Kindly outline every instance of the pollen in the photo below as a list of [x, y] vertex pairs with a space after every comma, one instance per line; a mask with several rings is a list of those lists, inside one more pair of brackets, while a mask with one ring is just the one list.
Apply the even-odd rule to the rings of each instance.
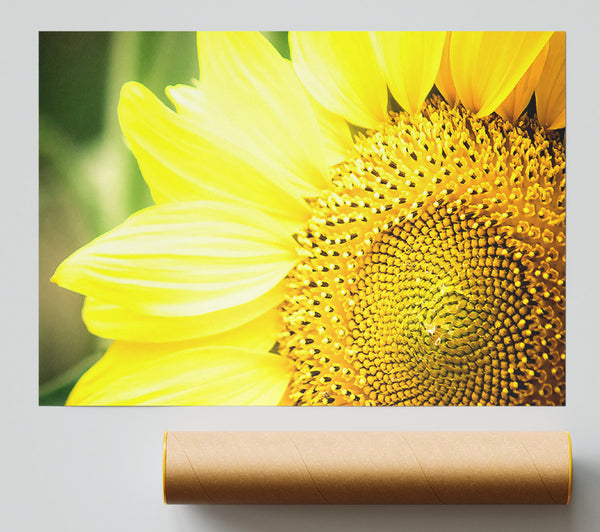
[[304, 229], [296, 235], [301, 261], [287, 277], [288, 294], [281, 308], [286, 326], [278, 341], [280, 353], [293, 361], [296, 371], [286, 393], [291, 404], [418, 405], [564, 405], [565, 299], [565, 148], [558, 133], [546, 132], [526, 117], [515, 126], [495, 116], [479, 119], [460, 107], [452, 108], [436, 97], [419, 114], [393, 114], [387, 124], [357, 136], [353, 160], [332, 167], [330, 190], [309, 201], [314, 213]]

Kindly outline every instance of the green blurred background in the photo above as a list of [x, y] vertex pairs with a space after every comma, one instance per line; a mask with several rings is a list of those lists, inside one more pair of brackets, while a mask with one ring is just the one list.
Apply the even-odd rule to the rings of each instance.
[[[39, 404], [44, 405], [62, 405], [79, 376], [100, 358], [111, 342], [89, 335], [81, 319], [82, 296], [57, 287], [49, 281], [59, 263], [81, 246], [120, 223], [131, 213], [153, 203], [134, 159], [124, 144], [117, 117], [117, 107], [121, 85], [132, 79], [143, 83], [168, 105], [163, 89], [169, 84], [188, 83], [199, 76], [194, 32], [39, 32]], [[290, 58], [286, 32], [264, 32], [267, 37], [285, 58]]]

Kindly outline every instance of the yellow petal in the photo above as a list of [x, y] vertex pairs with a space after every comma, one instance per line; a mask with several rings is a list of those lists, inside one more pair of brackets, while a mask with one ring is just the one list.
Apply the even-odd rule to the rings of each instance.
[[493, 113], [512, 91], [547, 43], [552, 32], [453, 32], [450, 44], [450, 60], [453, 79], [460, 100], [467, 109], [480, 117]]
[[303, 88], [288, 62], [282, 58], [263, 36], [255, 32], [200, 32], [197, 39], [200, 65], [200, 88], [205, 102], [203, 127], [216, 135], [237, 145], [269, 165], [274, 179], [285, 181], [296, 186], [302, 195], [309, 196], [328, 186], [328, 173], [317, 122]]
[[227, 202], [236, 201], [259, 207], [282, 223], [288, 224], [293, 227], [304, 222], [309, 215], [307, 205], [291, 186], [286, 188], [284, 181], [275, 182], [270, 175], [268, 167], [251, 155], [223, 140], [219, 140], [211, 133], [168, 109], [145, 87], [137, 83], [128, 83], [122, 88], [119, 106], [119, 118], [124, 134], [157, 203], [175, 201], [191, 201], [203, 199]]
[[296, 73], [311, 95], [325, 108], [350, 122], [360, 126], [374, 128], [387, 118], [387, 94], [385, 82], [377, 66], [373, 50], [367, 32], [291, 32], [289, 37], [292, 60]]
[[454, 106], [458, 103], [458, 97], [452, 76], [450, 64], [450, 42], [452, 33], [447, 31], [439, 70], [435, 82], [435, 84], [442, 95], [449, 104], [449, 105]]
[[282, 312], [276, 308], [272, 308], [256, 318], [245, 323], [239, 326], [220, 333], [216, 333], [199, 338], [194, 341], [197, 347], [226, 346], [238, 347], [266, 352], [270, 351], [276, 343], [279, 334], [285, 329]]
[[[211, 334], [194, 340], [194, 344], [198, 347], [225, 346], [240, 347], [254, 350], [267, 352], [272, 349], [276, 342], [279, 334], [284, 330], [284, 326], [282, 312], [276, 308], [272, 308], [258, 317], [239, 326], [220, 333]], [[145, 342], [152, 342], [154, 341], [150, 336]]]
[[446, 32], [372, 32], [371, 36], [379, 64], [392, 94], [403, 109], [410, 113], [418, 112], [431, 89], [438, 73], [445, 41]]
[[199, 88], [199, 82], [193, 79], [194, 87], [181, 84], [165, 87], [165, 93], [174, 105], [179, 114], [186, 117], [191, 118], [193, 123], [202, 124], [205, 119], [206, 99]]
[[328, 165], [334, 165], [350, 158], [354, 150], [354, 145], [348, 123], [338, 115], [327, 110], [322, 105], [309, 95], [309, 99], [315, 113], [322, 137], [326, 160]]
[[499, 115], [506, 120], [516, 124], [518, 119], [530, 101], [541, 74], [548, 51], [548, 43], [543, 49], [513, 90], [509, 95], [496, 110]]
[[58, 268], [52, 280], [65, 288], [142, 313], [170, 316], [192, 316], [236, 306], [255, 299], [273, 288], [295, 264], [297, 259], [294, 240], [270, 218], [259, 211], [221, 203], [201, 201], [154, 206], [136, 213], [114, 230], [98, 238], [69, 257]]
[[564, 128], [566, 124], [566, 116], [565, 109], [566, 105], [565, 92], [566, 76], [565, 72], [566, 56], [566, 43], [565, 32], [555, 32], [551, 39], [548, 54], [538, 85], [535, 90], [538, 119], [539, 123], [549, 129], [555, 129]]
[[292, 372], [288, 359], [281, 356], [259, 351], [232, 347], [197, 347], [193, 343], [161, 344], [130, 343], [117, 341], [113, 343], [101, 360], [82, 376], [68, 398], [67, 405], [277, 405], [287, 385]]
[[255, 320], [277, 306], [283, 301], [285, 292], [285, 283], [281, 282], [266, 293], [246, 303], [225, 309], [195, 316], [162, 316], [140, 313], [120, 306], [87, 297], [82, 310], [83, 320], [91, 333], [105, 338], [135, 342], [173, 342], [205, 337], [227, 332]]

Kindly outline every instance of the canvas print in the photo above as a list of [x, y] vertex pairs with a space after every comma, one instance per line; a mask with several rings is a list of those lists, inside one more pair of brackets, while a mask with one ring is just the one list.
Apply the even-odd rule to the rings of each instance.
[[[52, 128], [52, 69], [44, 45], [69, 49], [70, 34], [40, 34], [40, 209], [51, 228], [103, 212], [87, 225], [92, 234], [57, 257], [47, 277], [39, 279], [57, 292], [47, 303], [53, 327], [40, 323], [40, 403], [79, 405], [565, 405], [565, 32], [201, 32], [190, 34], [105, 34], [104, 127], [95, 151], [83, 151], [77, 167], [60, 166], [51, 154], [68, 148]], [[58, 297], [77, 292], [85, 326], [94, 337], [57, 370], [58, 356], [42, 353], [46, 334], [70, 338], [70, 327], [81, 327], [78, 317], [58, 321]], [[44, 202], [55, 173], [67, 182], [59, 200]], [[154, 58], [143, 68], [127, 70], [137, 45], [137, 58]], [[57, 236], [48, 229], [40, 238], [40, 248]], [[73, 171], [95, 176], [87, 183]], [[152, 53], [140, 53], [145, 39]]]

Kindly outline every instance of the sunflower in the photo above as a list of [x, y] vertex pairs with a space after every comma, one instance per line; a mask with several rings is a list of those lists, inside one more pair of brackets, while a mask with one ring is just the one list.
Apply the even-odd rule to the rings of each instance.
[[101, 360], [80, 378], [67, 404], [118, 404], [473, 405], [564, 404], [565, 298], [565, 35], [561, 32], [302, 32], [290, 34], [291, 61], [282, 58], [260, 33], [198, 33], [200, 80], [193, 86], [171, 86], [165, 90], [176, 111], [165, 106], [145, 86], [132, 82], [123, 86], [118, 110], [122, 129], [156, 204], [132, 215], [121, 225], [74, 253], [59, 266], [52, 281], [86, 296], [82, 317], [92, 334], [115, 340]]

